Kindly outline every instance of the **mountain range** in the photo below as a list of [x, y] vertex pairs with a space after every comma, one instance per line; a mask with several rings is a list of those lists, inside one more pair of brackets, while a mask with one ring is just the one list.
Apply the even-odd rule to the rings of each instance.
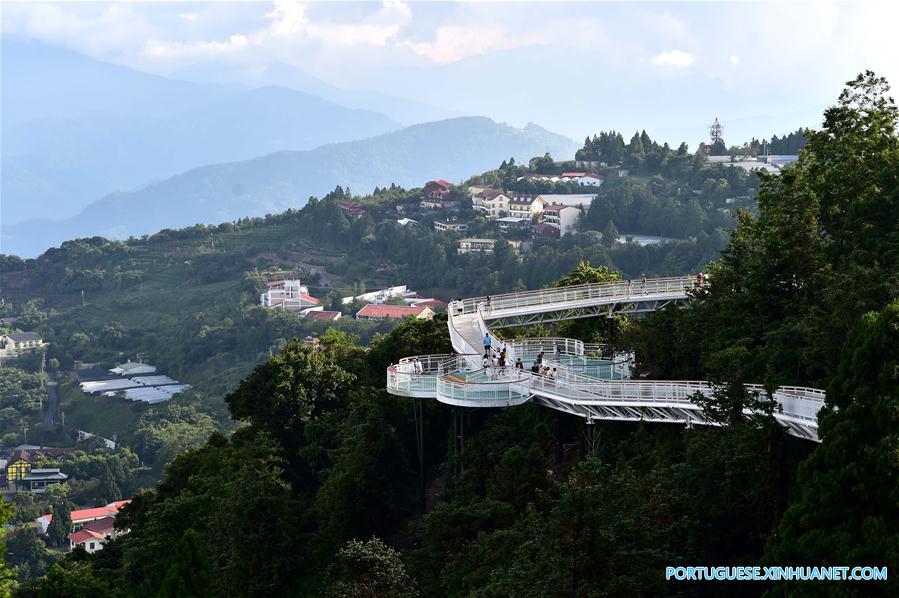
[[212, 63], [197, 64], [174, 75], [193, 80], [164, 77], [93, 59], [62, 48], [3, 38], [0, 71], [1, 161], [0, 250], [29, 257], [72, 237], [102, 235], [118, 238], [199, 223], [215, 223], [303, 206], [310, 195], [323, 195], [339, 184], [362, 194], [391, 183], [413, 188], [432, 178], [459, 180], [493, 167], [511, 156], [521, 161], [548, 152], [559, 158], [573, 155], [575, 142], [532, 124], [518, 129], [481, 117], [464, 116], [414, 124], [419, 119], [447, 116], [446, 110], [381, 93], [337, 88], [284, 63], [246, 70]]
[[40, 44], [3, 41], [2, 54], [2, 177], [4, 225], [37, 217], [73, 215], [92, 201], [115, 190], [126, 190], [206, 164], [246, 159], [276, 151], [310, 149], [328, 143], [364, 138], [400, 128], [401, 123], [375, 111], [348, 108], [325, 99], [286, 87], [266, 86], [251, 89], [241, 85], [198, 84], [151, 75]]
[[69, 238], [97, 235], [120, 238], [151, 233], [163, 228], [175, 228], [201, 223], [215, 223], [302, 207], [311, 195], [321, 196], [340, 185], [359, 193], [369, 193], [377, 186], [389, 186], [392, 182], [408, 188], [422, 185], [429, 179], [463, 180], [473, 174], [497, 167], [502, 160], [512, 157], [519, 161], [548, 152], [555, 156], [572, 156], [577, 147], [573, 141], [532, 124], [520, 129], [497, 123], [485, 117], [462, 117], [417, 125], [363, 140], [326, 145], [312, 150], [279, 152], [249, 160], [203, 166], [129, 192], [116, 192], [92, 203], [77, 215], [63, 220], [33, 220], [2, 227], [3, 252], [30, 257]]

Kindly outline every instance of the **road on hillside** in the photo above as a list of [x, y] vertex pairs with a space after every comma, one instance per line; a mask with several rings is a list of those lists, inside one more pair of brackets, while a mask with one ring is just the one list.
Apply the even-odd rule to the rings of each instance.
[[55, 414], [58, 409], [59, 402], [58, 385], [56, 381], [50, 380], [52, 381], [48, 381], [48, 399], [47, 404], [43, 418], [44, 425], [49, 427], [53, 425]]

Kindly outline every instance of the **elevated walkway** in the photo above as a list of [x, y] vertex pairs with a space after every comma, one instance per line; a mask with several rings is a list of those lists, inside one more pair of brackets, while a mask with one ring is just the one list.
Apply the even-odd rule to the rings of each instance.
[[[556, 338], [517, 339], [506, 342], [496, 337], [488, 326], [497, 327], [600, 316], [611, 317], [617, 313], [636, 313], [654, 310], [672, 302], [686, 299], [695, 282], [689, 277], [576, 286], [463, 300], [450, 304], [449, 329], [455, 354], [409, 357], [388, 369], [387, 391], [402, 396], [433, 398], [447, 404], [465, 407], [509, 407], [532, 401], [588, 420], [643, 421], [713, 425], [693, 399], [697, 394], [711, 398], [715, 389], [705, 381], [629, 381], [632, 355], [601, 355], [601, 348], [587, 345], [574, 339]], [[780, 387], [771, 394], [777, 406], [773, 417], [792, 435], [817, 442], [817, 414], [826, 398], [822, 390], [796, 387]], [[484, 368], [482, 362], [485, 334], [494, 348], [505, 347], [508, 356], [506, 368]], [[539, 358], [551, 371], [550, 376], [532, 373], [528, 367]], [[764, 397], [767, 391], [759, 386], [747, 386], [748, 391]], [[517, 357], [523, 361], [524, 371], [512, 367]]]

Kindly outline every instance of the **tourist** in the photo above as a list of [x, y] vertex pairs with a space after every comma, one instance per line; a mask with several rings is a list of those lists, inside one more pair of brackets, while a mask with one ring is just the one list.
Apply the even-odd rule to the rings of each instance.
[[643, 274], [642, 275], [642, 287], [641, 285], [642, 294], [646, 295], [646, 281], [647, 281], [645, 273]]
[[515, 368], [518, 370], [523, 370], [523, 364], [520, 357], [516, 359]]
[[539, 364], [535, 361], [532, 366], [531, 368], [531, 372], [535, 374], [539, 374], [540, 370], [540, 368]]
[[550, 374], [550, 378], [552, 381], [556, 381], [558, 375], [557, 368], [553, 367], [551, 372]]
[[561, 354], [560, 348], [558, 344], [556, 344], [554, 348], [554, 359], [559, 362]]
[[492, 340], [489, 334], [490, 333], [485, 333], [484, 337], [483, 338], [483, 342], [485, 351], [486, 352], [484, 353], [489, 355], [492, 343]]
[[537, 363], [542, 365], [544, 358], [544, 352], [541, 350], [538, 355], [537, 358]]

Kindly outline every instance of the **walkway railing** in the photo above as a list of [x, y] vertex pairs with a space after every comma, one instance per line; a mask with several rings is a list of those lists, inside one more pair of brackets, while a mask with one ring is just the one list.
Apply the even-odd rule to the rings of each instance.
[[488, 303], [487, 297], [477, 297], [454, 302], [451, 306], [455, 313], [460, 313], [458, 308], [461, 303], [461, 313], [465, 314], [474, 313], [482, 302], [485, 307], [484, 314], [487, 320], [498, 316], [505, 310], [517, 308], [558, 304], [587, 302], [603, 298], [634, 299], [650, 296], [684, 295], [688, 291], [696, 288], [696, 279], [690, 276], [678, 277], [647, 279], [644, 284], [643, 280], [621, 281], [606, 283], [599, 283], [553, 288], [491, 296]]
[[[653, 310], [668, 300], [685, 299], [697, 285], [693, 277], [669, 278], [583, 285], [493, 296], [489, 302], [483, 297], [453, 302], [450, 306], [449, 329], [453, 347], [466, 354], [457, 356], [423, 356], [405, 359], [388, 371], [388, 389], [395, 394], [424, 397], [429, 396], [453, 405], [489, 407], [515, 405], [535, 399], [550, 407], [592, 419], [648, 420], [669, 422], [708, 423], [699, 406], [693, 402], [697, 394], [712, 397], [716, 389], [705, 381], [628, 381], [633, 363], [633, 353], [609, 354], [607, 347], [565, 338], [534, 338], [501, 340], [490, 329], [486, 321], [507, 317], [517, 318], [522, 314], [561, 313], [561, 318], [582, 317], [584, 313], [569, 313], [589, 306], [628, 305], [639, 301]], [[817, 441], [817, 413], [824, 404], [825, 394], [823, 390], [799, 387], [780, 387], [771, 394], [777, 405], [775, 416], [795, 436]], [[489, 336], [492, 347], [507, 347], [507, 367], [482, 369], [483, 336]], [[513, 365], [516, 357], [534, 359], [542, 350], [544, 365], [556, 369], [552, 375], [535, 374], [527, 370], [516, 370]], [[764, 395], [768, 392], [759, 385], [749, 385], [746, 390]]]

